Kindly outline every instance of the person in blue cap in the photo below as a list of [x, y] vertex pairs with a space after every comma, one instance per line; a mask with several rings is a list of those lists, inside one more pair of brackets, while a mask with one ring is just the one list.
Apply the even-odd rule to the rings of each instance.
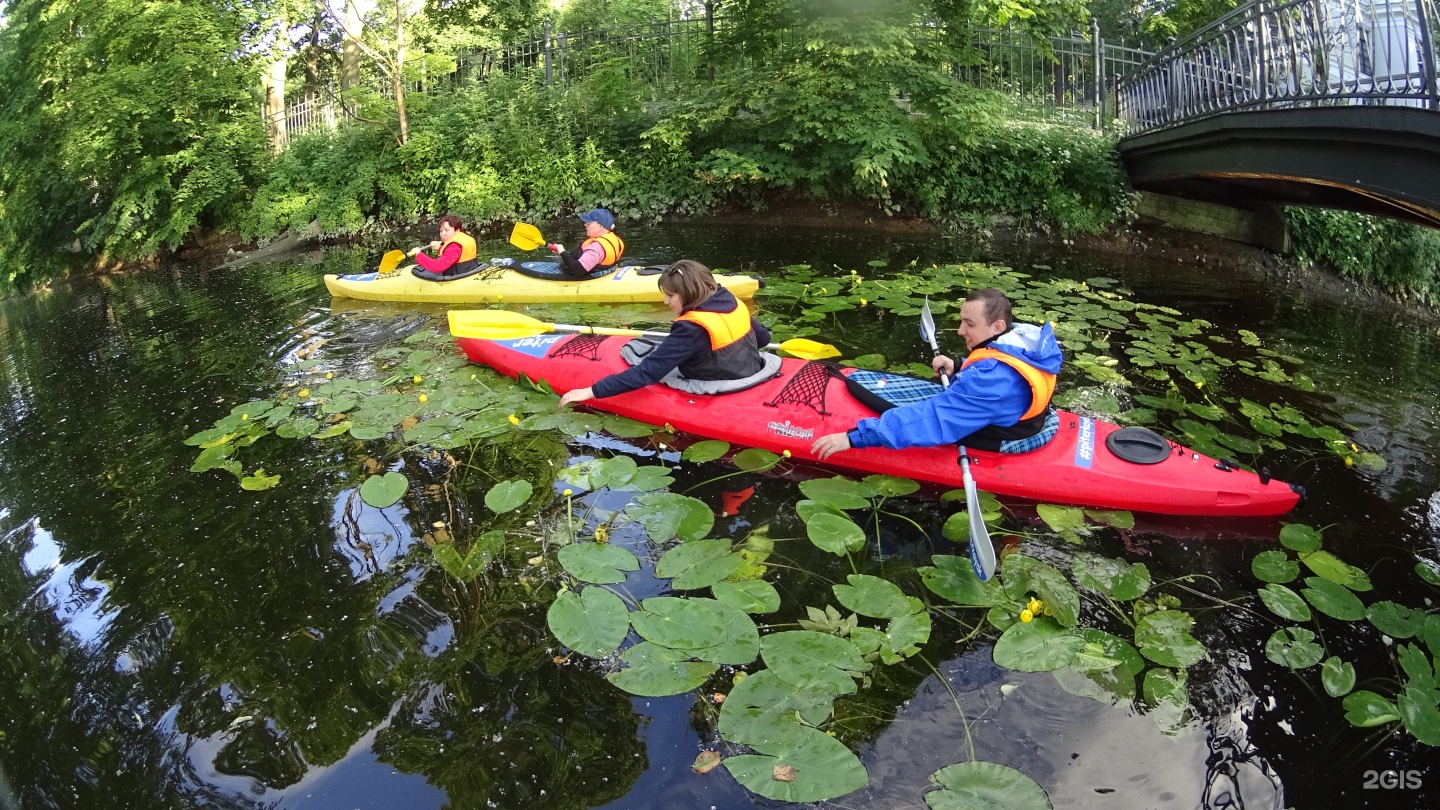
[[569, 279], [590, 279], [594, 271], [608, 269], [618, 262], [624, 251], [624, 243], [614, 231], [615, 221], [614, 216], [608, 209], [596, 208], [578, 216], [585, 224], [587, 238], [581, 244], [578, 256], [566, 251], [563, 244], [555, 243], [549, 245], [550, 250], [558, 255], [560, 269]]

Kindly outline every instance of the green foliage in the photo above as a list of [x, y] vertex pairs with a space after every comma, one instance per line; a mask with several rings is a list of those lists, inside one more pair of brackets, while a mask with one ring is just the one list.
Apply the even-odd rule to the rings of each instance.
[[1396, 296], [1433, 302], [1440, 291], [1440, 233], [1410, 223], [1355, 213], [1325, 209], [1290, 207], [1285, 210], [1296, 251], [1304, 260], [1332, 264], [1342, 275], [1372, 282]]

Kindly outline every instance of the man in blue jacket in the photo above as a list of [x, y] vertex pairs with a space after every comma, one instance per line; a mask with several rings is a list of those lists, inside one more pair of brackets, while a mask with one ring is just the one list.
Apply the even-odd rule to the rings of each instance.
[[811, 447], [819, 460], [843, 450], [881, 446], [893, 449], [963, 443], [980, 449], [1013, 451], [1026, 446], [1024, 439], [1039, 436], [1046, 431], [1055, 379], [1062, 362], [1062, 354], [1049, 322], [1040, 327], [1014, 323], [1009, 299], [997, 289], [985, 288], [971, 292], [962, 304], [958, 333], [970, 351], [957, 376], [953, 359], [937, 355], [932, 364], [936, 372], [952, 376], [950, 387], [928, 400], [887, 410], [877, 418], [861, 419], [853, 430], [821, 436]]

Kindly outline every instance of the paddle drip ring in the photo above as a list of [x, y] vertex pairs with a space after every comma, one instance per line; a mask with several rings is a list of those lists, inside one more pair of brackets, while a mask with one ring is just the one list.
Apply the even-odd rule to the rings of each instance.
[[1112, 454], [1125, 461], [1143, 465], [1156, 464], [1166, 459], [1171, 451], [1171, 444], [1163, 437], [1147, 428], [1129, 427], [1112, 432], [1106, 439], [1105, 444]]

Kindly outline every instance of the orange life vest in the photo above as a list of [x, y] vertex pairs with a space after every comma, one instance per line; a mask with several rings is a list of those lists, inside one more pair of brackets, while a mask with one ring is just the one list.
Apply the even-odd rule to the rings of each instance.
[[962, 363], [962, 369], [980, 360], [993, 359], [1006, 364], [1021, 374], [1032, 390], [1032, 404], [1019, 421], [1031, 419], [1043, 413], [1049, 405], [1055, 389], [1056, 375], [1045, 372], [1017, 357], [994, 348], [984, 347], [971, 352]]
[[458, 243], [462, 248], [461, 255], [455, 264], [447, 272], [451, 273], [467, 271], [473, 268], [477, 257], [477, 246], [475, 240], [468, 234], [462, 231], [455, 231], [450, 239], [445, 242], [441, 249], [441, 254], [450, 243]]
[[751, 332], [750, 314], [744, 302], [737, 299], [735, 309], [727, 313], [693, 310], [681, 314], [677, 319], [692, 322], [704, 328], [709, 335], [712, 351], [718, 351], [736, 342]]
[[603, 257], [596, 269], [611, 266], [618, 262], [624, 251], [624, 243], [612, 230], [597, 237], [588, 238], [582, 242], [580, 249], [581, 253], [593, 243], [599, 243], [603, 251]]

